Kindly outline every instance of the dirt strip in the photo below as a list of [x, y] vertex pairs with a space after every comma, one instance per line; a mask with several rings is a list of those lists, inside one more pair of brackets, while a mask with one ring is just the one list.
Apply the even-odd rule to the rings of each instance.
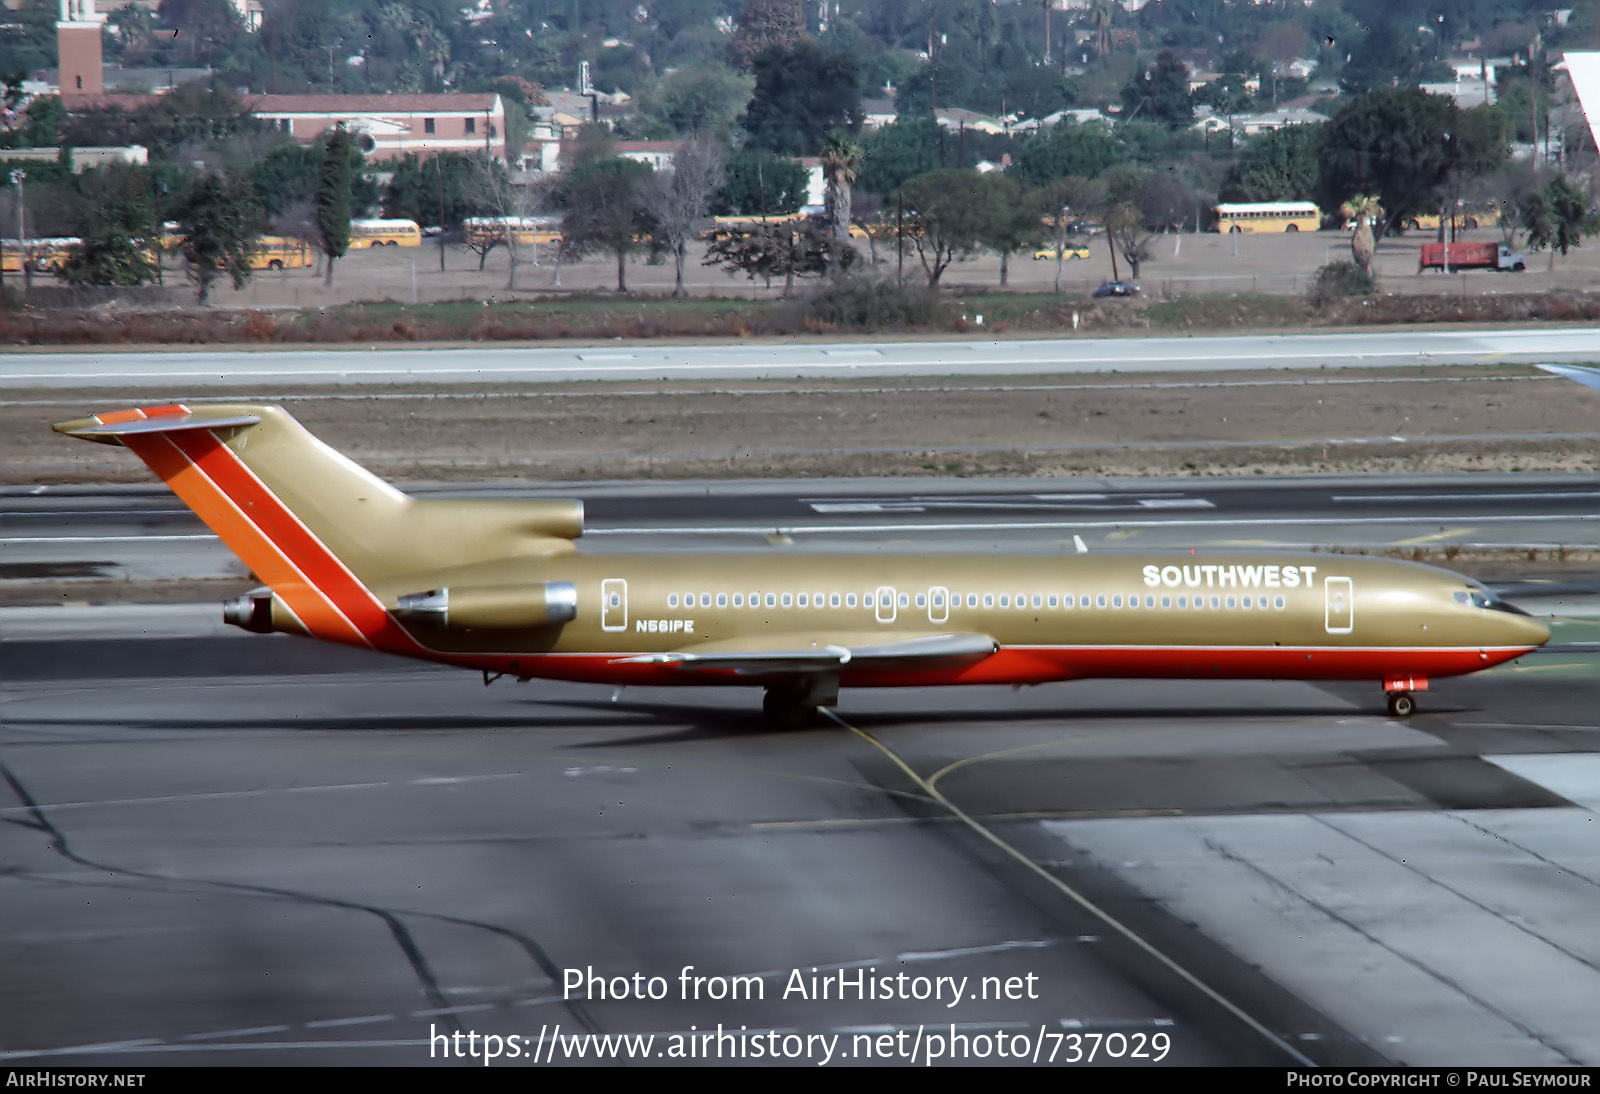
[[[1134, 476], [1487, 471], [1593, 471], [1600, 468], [1600, 395], [1525, 366], [1461, 366], [1395, 370], [1334, 370], [1008, 379], [741, 382], [735, 389], [713, 383], [600, 383], [480, 388], [341, 388], [254, 392], [227, 398], [228, 402], [281, 402], [321, 439], [396, 481], [539, 480], [898, 476]], [[49, 432], [49, 422], [132, 405], [183, 401], [187, 393], [23, 393], [0, 403], [0, 479], [9, 484], [149, 481], [148, 471], [117, 447], [76, 443]]]

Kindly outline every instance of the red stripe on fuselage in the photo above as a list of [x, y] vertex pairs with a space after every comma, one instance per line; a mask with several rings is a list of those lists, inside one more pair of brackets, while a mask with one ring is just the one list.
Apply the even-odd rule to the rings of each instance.
[[[1402, 676], [1447, 677], [1475, 672], [1529, 653], [1533, 647], [1488, 649], [1466, 648], [1298, 648], [1208, 649], [1204, 647], [1050, 647], [1003, 648], [979, 663], [941, 668], [845, 668], [840, 675], [841, 686], [853, 687], [1032, 684], [1087, 678], [1349, 680], [1380, 680]], [[764, 679], [727, 671], [697, 671], [672, 663], [618, 664], [623, 653], [602, 654], [456, 654], [436, 657], [453, 664], [515, 675], [580, 682], [641, 686], [762, 685]]]

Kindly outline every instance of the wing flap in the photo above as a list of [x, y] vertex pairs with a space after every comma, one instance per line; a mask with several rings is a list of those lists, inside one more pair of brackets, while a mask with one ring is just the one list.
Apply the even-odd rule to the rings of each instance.
[[686, 671], [729, 671], [748, 676], [787, 675], [836, 672], [848, 666], [865, 667], [935, 666], [979, 661], [993, 654], [999, 646], [991, 636], [974, 633], [949, 633], [903, 636], [774, 636], [755, 647], [747, 641], [734, 643], [705, 643], [673, 650], [614, 659], [613, 664], [674, 664]]

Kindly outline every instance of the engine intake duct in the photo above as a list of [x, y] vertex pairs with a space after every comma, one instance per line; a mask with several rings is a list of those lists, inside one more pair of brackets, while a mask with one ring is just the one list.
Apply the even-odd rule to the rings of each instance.
[[224, 622], [255, 633], [267, 634], [274, 632], [273, 612], [274, 598], [270, 590], [265, 588], [258, 588], [240, 596], [224, 601], [222, 606]]
[[515, 629], [556, 625], [571, 621], [576, 617], [577, 597], [575, 584], [568, 582], [545, 582], [521, 585], [444, 588], [399, 596], [393, 615], [404, 622], [451, 629]]

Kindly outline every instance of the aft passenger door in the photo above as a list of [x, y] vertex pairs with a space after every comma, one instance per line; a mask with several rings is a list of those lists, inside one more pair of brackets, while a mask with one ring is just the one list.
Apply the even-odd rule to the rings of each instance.
[[1324, 582], [1325, 588], [1325, 629], [1328, 634], [1350, 634], [1353, 629], [1353, 583], [1350, 577], [1327, 577]]

